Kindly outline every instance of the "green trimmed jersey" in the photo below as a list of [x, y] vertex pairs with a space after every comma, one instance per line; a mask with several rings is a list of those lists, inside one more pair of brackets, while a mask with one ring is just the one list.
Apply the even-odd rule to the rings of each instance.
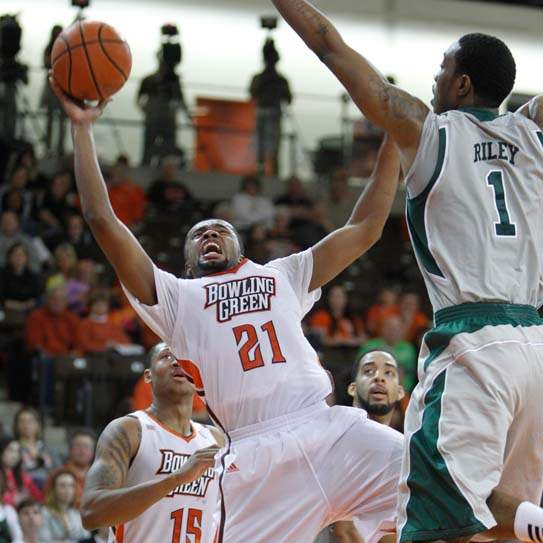
[[414, 250], [425, 281], [434, 311], [464, 303], [493, 302], [542, 306], [543, 298], [543, 134], [536, 124], [521, 114], [513, 113], [497, 116], [487, 110], [467, 108], [438, 115], [430, 112], [425, 122], [416, 158], [406, 177], [407, 196], [406, 215]]

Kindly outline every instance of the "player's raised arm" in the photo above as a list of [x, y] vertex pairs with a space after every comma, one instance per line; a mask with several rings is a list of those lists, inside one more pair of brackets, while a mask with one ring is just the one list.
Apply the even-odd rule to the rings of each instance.
[[84, 527], [90, 531], [100, 527], [115, 526], [129, 521], [139, 516], [155, 503], [173, 491], [176, 487], [197, 479], [208, 469], [214, 466], [214, 458], [219, 450], [219, 446], [211, 446], [194, 453], [181, 469], [163, 478], [124, 488], [130, 463], [137, 452], [141, 441], [141, 428], [139, 420], [132, 417], [123, 417], [110, 423], [101, 435], [97, 445], [96, 457], [86, 477], [84, 490], [81, 503], [81, 514]]
[[419, 142], [423, 124], [429, 110], [421, 101], [388, 82], [386, 78], [365, 58], [346, 44], [335, 27], [324, 15], [305, 0], [271, 0], [283, 17], [300, 36], [309, 48], [315, 52], [322, 61], [336, 76], [345, 87], [354, 101], [368, 119], [392, 135], [402, 151], [402, 159], [407, 159], [404, 168], [413, 161]]
[[98, 243], [116, 272], [120, 280], [134, 296], [147, 305], [156, 304], [156, 293], [152, 261], [127, 227], [116, 217], [109, 201], [107, 189], [100, 170], [94, 143], [92, 125], [103, 112], [105, 104], [94, 107], [81, 106], [73, 101], [51, 80], [51, 84], [72, 124], [72, 134], [74, 142], [75, 170], [76, 182], [84, 217]]
[[521, 107], [518, 111], [520, 113], [532, 120], [543, 130], [543, 95], [538, 95]]
[[376, 243], [380, 239], [384, 225], [388, 217], [395, 198], [399, 180], [400, 168], [400, 157], [398, 148], [389, 136], [385, 136], [370, 183], [358, 200], [346, 225], [334, 231], [312, 248], [313, 254], [313, 272], [309, 290], [313, 290], [322, 286], [334, 278]]

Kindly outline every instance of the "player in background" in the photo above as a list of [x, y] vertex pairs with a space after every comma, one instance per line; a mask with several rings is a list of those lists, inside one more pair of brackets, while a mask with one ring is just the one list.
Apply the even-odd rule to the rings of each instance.
[[[240, 539], [254, 543], [311, 542], [322, 528], [338, 520], [361, 516], [366, 543], [375, 543], [394, 531], [397, 479], [400, 469], [403, 438], [399, 433], [370, 421], [360, 409], [327, 405], [325, 401], [331, 391], [331, 382], [302, 331], [301, 320], [320, 295], [320, 287], [330, 281], [378, 241], [393, 203], [399, 180], [399, 155], [393, 143], [385, 138], [372, 180], [356, 203], [349, 221], [308, 250], [260, 266], [243, 257], [237, 232], [229, 223], [215, 219], [199, 222], [188, 232], [185, 243], [186, 275], [191, 278], [181, 279], [156, 267], [138, 242], [113, 213], [98, 165], [91, 127], [105, 106], [81, 107], [55, 89], [72, 123], [76, 179], [84, 215], [95, 237], [115, 269], [131, 303], [146, 322], [170, 347], [177, 358], [195, 361], [187, 370], [200, 393], [205, 394], [208, 411], [218, 426], [227, 434], [227, 445], [221, 457], [221, 520], [218, 543], [239, 543]], [[330, 470], [333, 465], [341, 465], [341, 471]]]
[[[393, 355], [385, 351], [375, 350], [366, 353], [355, 362], [352, 369], [352, 381], [349, 385], [348, 392], [353, 399], [353, 406], [365, 410], [371, 420], [387, 426], [391, 425], [395, 410], [405, 395], [405, 391], [401, 385], [398, 364]], [[330, 528], [337, 543], [364, 543], [361, 534], [356, 528], [357, 520], [353, 521], [339, 521]]]
[[173, 543], [182, 543], [189, 540], [195, 543], [212, 543], [218, 526], [214, 515], [218, 505], [218, 477], [214, 469], [215, 457], [224, 439], [218, 430], [191, 421], [192, 402], [194, 387], [187, 379], [180, 365], [166, 344], [160, 342], [150, 352], [150, 369], [145, 369], [145, 378], [152, 384], [153, 400], [150, 408], [113, 420], [99, 437], [95, 460], [87, 475], [81, 505], [81, 513], [84, 526], [90, 530], [103, 527], [112, 527], [110, 541], [120, 543], [144, 543], [166, 540]]
[[413, 245], [435, 314], [435, 328], [425, 336], [419, 359], [419, 384], [412, 395], [405, 419], [406, 448], [400, 486], [398, 525], [399, 541], [468, 540], [480, 533], [485, 538], [543, 542], [543, 509], [538, 506], [543, 489], [542, 439], [537, 439], [543, 426], [543, 410], [539, 408], [543, 368], [543, 327], [537, 311], [543, 300], [543, 96], [536, 97], [517, 112], [499, 116], [499, 108], [515, 86], [516, 63], [507, 45], [493, 36], [477, 33], [464, 35], [445, 52], [433, 86], [432, 112], [418, 99], [388, 82], [367, 59], [349, 47], [329, 20], [306, 0], [272, 0], [285, 19], [343, 84], [367, 119], [387, 132], [399, 146], [407, 190], [407, 218]]

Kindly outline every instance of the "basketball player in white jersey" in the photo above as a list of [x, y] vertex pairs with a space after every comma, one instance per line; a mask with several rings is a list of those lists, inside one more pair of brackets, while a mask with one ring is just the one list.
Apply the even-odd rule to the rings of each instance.
[[146, 543], [160, 541], [175, 543], [213, 543], [217, 530], [217, 520], [214, 516], [218, 505], [218, 476], [214, 468], [215, 458], [224, 439], [218, 430], [191, 421], [194, 386], [188, 380], [180, 365], [166, 344], [160, 343], [150, 351], [150, 368], [145, 370], [145, 379], [152, 385], [153, 399], [150, 407], [112, 421], [99, 438], [95, 459], [87, 475], [81, 505], [82, 522], [87, 528], [112, 527], [110, 543]]
[[464, 35], [446, 51], [433, 88], [433, 112], [418, 99], [391, 84], [366, 59], [348, 46], [328, 19], [305, 0], [272, 0], [286, 20], [343, 84], [366, 117], [391, 135], [400, 149], [407, 190], [407, 219], [414, 248], [435, 313], [435, 328], [425, 336], [419, 360], [419, 384], [412, 395], [405, 422], [406, 448], [400, 487], [398, 526], [400, 541], [467, 540], [475, 537], [543, 542], [543, 509], [538, 507], [543, 489], [543, 441], [541, 437], [543, 410], [539, 407], [543, 377], [543, 327], [537, 311], [543, 303], [543, 95], [535, 98], [517, 112], [498, 116], [499, 107], [512, 91], [516, 75], [516, 63], [506, 44], [497, 38], [479, 33]]
[[[370, 419], [387, 426], [391, 425], [395, 410], [399, 403], [405, 397], [405, 392], [400, 383], [400, 378], [397, 361], [391, 353], [379, 350], [374, 350], [366, 353], [353, 364], [352, 375], [352, 381], [349, 385], [348, 392], [353, 399], [353, 407], [366, 410]], [[332, 526], [333, 541], [337, 543], [364, 543], [356, 526], [357, 522], [341, 521]]]
[[325, 400], [331, 392], [331, 383], [316, 354], [304, 336], [300, 321], [320, 295], [320, 287], [334, 278], [378, 240], [393, 203], [399, 179], [399, 157], [395, 146], [386, 140], [379, 155], [373, 180], [356, 203], [348, 223], [308, 250], [261, 266], [243, 257], [237, 233], [230, 223], [214, 219], [197, 223], [187, 234], [185, 249], [187, 279], [181, 279], [156, 267], [136, 240], [113, 213], [98, 165], [92, 135], [92, 124], [104, 107], [83, 109], [56, 90], [72, 123], [75, 151], [75, 171], [83, 212], [95, 237], [115, 269], [133, 306], [178, 358], [195, 361], [186, 367], [216, 424], [227, 434], [228, 443], [222, 456], [220, 543], [306, 543], [312, 541], [321, 529], [335, 521], [360, 516], [366, 543], [375, 543], [394, 531], [396, 494], [404, 438], [399, 433], [370, 421], [362, 410], [345, 407], [328, 407]]

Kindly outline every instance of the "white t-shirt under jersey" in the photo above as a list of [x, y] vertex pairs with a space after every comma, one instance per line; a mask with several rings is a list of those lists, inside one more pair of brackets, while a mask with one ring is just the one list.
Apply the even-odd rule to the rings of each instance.
[[196, 279], [180, 279], [155, 267], [155, 279], [158, 301], [154, 306], [142, 305], [127, 291], [130, 302], [145, 321], [172, 349], [177, 358], [193, 361], [184, 363], [200, 394], [204, 394], [210, 414], [224, 431], [228, 431], [297, 411], [323, 400], [331, 393], [331, 383], [315, 352], [303, 335], [301, 320], [320, 296], [320, 289], [308, 293], [313, 267], [313, 256], [310, 249], [263, 265], [245, 259], [235, 267], [227, 271]]
[[[110, 543], [145, 543], [165, 541], [175, 543], [184, 543], [188, 541], [195, 543], [213, 543], [217, 531], [218, 485], [218, 475], [214, 469], [208, 469], [199, 480], [177, 487], [172, 493], [157, 502], [136, 519], [114, 528], [110, 537]], [[187, 438], [167, 428], [145, 411], [139, 411], [130, 414], [139, 420], [141, 427], [141, 441], [138, 451], [129, 468], [127, 478], [127, 486], [133, 486], [157, 478], [161, 478], [179, 469], [195, 451], [215, 444], [216, 440], [208, 427], [192, 422], [192, 434]]]

